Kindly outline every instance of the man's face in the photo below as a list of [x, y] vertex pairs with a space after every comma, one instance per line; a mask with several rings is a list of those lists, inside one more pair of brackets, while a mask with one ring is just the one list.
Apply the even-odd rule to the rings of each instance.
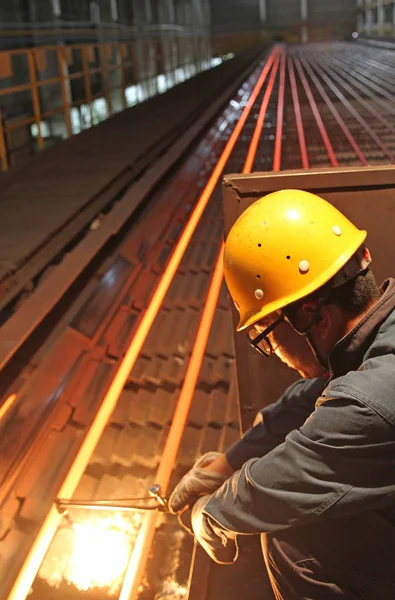
[[[319, 376], [323, 374], [324, 370], [319, 364], [310, 346], [304, 336], [297, 333], [287, 321], [282, 321], [274, 330], [268, 334], [274, 353], [289, 367], [299, 372], [300, 375], [305, 378], [311, 378]], [[254, 325], [255, 330], [259, 333], [261, 333], [280, 316], [277, 314], [272, 314]]]

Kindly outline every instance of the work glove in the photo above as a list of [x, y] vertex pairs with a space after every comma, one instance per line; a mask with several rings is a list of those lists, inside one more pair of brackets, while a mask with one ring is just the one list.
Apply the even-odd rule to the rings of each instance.
[[192, 529], [198, 541], [209, 555], [216, 563], [223, 564], [230, 564], [236, 562], [238, 555], [238, 547], [236, 538], [236, 534], [224, 530], [212, 519], [209, 516], [202, 514], [211, 496], [207, 495], [200, 498], [195, 504], [192, 510]]
[[199, 459], [195, 463], [193, 467], [180, 481], [172, 493], [168, 502], [168, 506], [171, 513], [175, 514], [184, 510], [189, 506], [195, 503], [198, 498], [203, 495], [212, 493], [218, 489], [228, 478], [228, 476], [202, 468], [208, 465], [221, 455], [221, 453], [215, 452], [210, 452], [205, 454]]

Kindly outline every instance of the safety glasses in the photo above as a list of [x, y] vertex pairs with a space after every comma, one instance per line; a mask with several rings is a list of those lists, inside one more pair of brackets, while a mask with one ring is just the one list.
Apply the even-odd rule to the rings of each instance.
[[268, 336], [277, 326], [285, 320], [285, 316], [281, 316], [270, 325], [262, 332], [259, 334], [253, 326], [247, 333], [247, 337], [251, 346], [257, 350], [262, 356], [268, 357], [274, 352], [276, 348], [273, 348], [272, 344]]
[[287, 321], [293, 328], [296, 332], [309, 338], [310, 330], [312, 327], [319, 319], [321, 308], [327, 301], [327, 297], [322, 297], [318, 302], [310, 321], [307, 326], [303, 329], [298, 328], [294, 325], [293, 320], [289, 315], [283, 314], [270, 325], [261, 333], [258, 333], [253, 326], [247, 333], [247, 337], [251, 346], [263, 356], [268, 357], [276, 350], [277, 346], [274, 348], [268, 336], [278, 325], [284, 321]]

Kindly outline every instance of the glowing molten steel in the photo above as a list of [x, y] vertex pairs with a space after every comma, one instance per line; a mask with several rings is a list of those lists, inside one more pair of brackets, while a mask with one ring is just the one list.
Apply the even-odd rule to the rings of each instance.
[[119, 515], [113, 518], [92, 520], [74, 524], [74, 539], [72, 555], [68, 565], [65, 577], [79, 589], [85, 591], [92, 588], [105, 587], [114, 592], [120, 586], [124, 572], [127, 566], [130, 553], [132, 540], [135, 536], [135, 529]]

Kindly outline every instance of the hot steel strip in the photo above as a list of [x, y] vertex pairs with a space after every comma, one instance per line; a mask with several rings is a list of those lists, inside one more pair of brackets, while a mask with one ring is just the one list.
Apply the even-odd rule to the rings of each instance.
[[[395, 82], [391, 76], [393, 69], [384, 63], [380, 63], [376, 61], [371, 61], [365, 56], [361, 56], [353, 52], [345, 52], [342, 56], [337, 52], [330, 52], [328, 58], [340, 59], [342, 65], [342, 69], [346, 71], [352, 72], [353, 77], [362, 83], [368, 88], [385, 97], [391, 102], [395, 91]], [[389, 57], [391, 62], [393, 62], [393, 57]], [[367, 70], [369, 73], [369, 77], [366, 77]], [[381, 70], [383, 73], [379, 74]]]
[[309, 161], [305, 135], [303, 121], [300, 104], [298, 89], [295, 73], [294, 64], [292, 58], [289, 56], [287, 60], [288, 64], [288, 70], [291, 87], [292, 96], [295, 118], [300, 149], [301, 161], [301, 166], [305, 169], [309, 168]]
[[[343, 61], [333, 58], [331, 67], [335, 66], [338, 70], [336, 73], [332, 68], [329, 72], [329, 65], [326, 69], [333, 79], [339, 83], [341, 87], [347, 91], [364, 109], [368, 118], [372, 116], [382, 124], [388, 130], [386, 135], [392, 136], [395, 131], [393, 124], [389, 119], [384, 116], [387, 112], [390, 118], [395, 115], [395, 109], [388, 102], [383, 100], [379, 95], [380, 89], [375, 93], [364, 83], [362, 83], [355, 78], [355, 74], [352, 70], [345, 68]], [[384, 114], [380, 112], [380, 108], [384, 110]], [[368, 103], [367, 99], [371, 100]], [[372, 105], [373, 102], [376, 106]]]
[[[367, 112], [382, 123], [393, 134], [395, 130], [392, 124], [375, 110], [361, 95], [354, 91], [350, 85], [330, 66], [324, 60], [322, 68], [316, 61], [310, 59], [311, 64], [344, 105], [378, 146], [385, 156], [387, 156], [393, 163], [393, 156], [390, 150], [382, 141], [378, 135], [362, 116], [356, 110], [341, 92], [334, 82], [336, 81], [354, 98], [364, 107]], [[381, 100], [376, 96], [371, 95], [370, 98], [379, 105]], [[341, 64], [337, 65], [337, 60], [336, 65], [341, 69]], [[364, 89], [364, 96], [368, 95]], [[349, 79], [351, 83], [354, 81]]]
[[315, 119], [330, 161], [331, 166], [338, 168], [339, 164], [334, 151], [333, 146], [324, 123], [317, 104], [315, 100], [309, 83], [299, 59], [295, 57], [295, 65], [304, 89], [306, 95], [310, 104], [311, 109]]
[[248, 151], [246, 161], [244, 167], [245, 172], [251, 172], [256, 156], [258, 146], [260, 142], [268, 106], [274, 87], [277, 75], [279, 64], [279, 58], [277, 57], [271, 72], [267, 87], [264, 96], [262, 104], [259, 111], [257, 122]]
[[[223, 278], [223, 244], [221, 244], [205, 306], [188, 366], [183, 386], [181, 390], [175, 414], [159, 467], [155, 479], [164, 491], [166, 492], [174, 465], [198, 378], [214, 316], [214, 309], [217, 302]], [[147, 515], [139, 532], [129, 565], [121, 595], [119, 600], [133, 600], [137, 597], [139, 588], [146, 566], [149, 551], [152, 544], [157, 518], [156, 514]], [[276, 57], [267, 89], [263, 98], [261, 110], [257, 120], [255, 131], [260, 135], [262, 131], [262, 125], [271, 91], [277, 72], [280, 58]], [[254, 134], [250, 144], [243, 172], [250, 172], [257, 148], [256, 138]], [[284, 54], [281, 60], [285, 62]]]
[[282, 51], [280, 70], [277, 112], [277, 126], [275, 140], [273, 163], [273, 171], [279, 171], [281, 168], [282, 146], [283, 134], [284, 108], [285, 81], [287, 62], [286, 53]]
[[[155, 480], [162, 490], [166, 493], [185, 426], [204, 355], [222, 283], [223, 273], [222, 268], [223, 250], [221, 246], [204, 309], [186, 374], [172, 422], [156, 475]], [[131, 557], [119, 600], [131, 600], [137, 596], [142, 578], [144, 574], [149, 553], [152, 543], [158, 517], [158, 513], [150, 513], [145, 518], [140, 529]]]
[[[360, 67], [353, 54], [348, 54], [340, 55], [336, 52], [329, 52], [325, 60], [330, 64], [334, 65], [349, 77], [351, 76], [350, 83], [356, 88], [364, 92], [364, 95], [375, 100], [379, 104], [385, 108], [389, 113], [394, 114], [394, 110], [391, 104], [393, 101], [393, 93], [395, 90], [395, 86], [390, 84], [388, 80], [394, 81], [393, 69], [387, 65], [380, 68], [384, 71], [383, 78], [379, 77], [374, 77], [373, 70], [376, 74], [379, 67], [369, 67], [369, 62], [363, 63], [364, 68]], [[390, 103], [384, 101], [380, 96], [387, 98]], [[372, 78], [378, 82], [373, 83]], [[365, 74], [369, 73], [368, 78]]]
[[301, 63], [318, 91], [331, 112], [357, 157], [362, 165], [367, 166], [368, 164], [367, 160], [352, 134], [333, 103], [315, 74], [306, 60], [302, 57]]

